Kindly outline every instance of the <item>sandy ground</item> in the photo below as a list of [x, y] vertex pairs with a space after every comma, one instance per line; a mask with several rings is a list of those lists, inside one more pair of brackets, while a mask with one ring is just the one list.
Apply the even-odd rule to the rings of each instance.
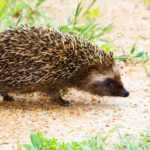
[[[79, 92], [73, 89], [69, 93], [66, 98], [71, 101], [71, 107], [65, 108], [48, 102], [48, 97], [37, 94], [15, 96], [16, 101], [12, 102], [0, 102], [0, 149], [3, 150], [12, 149], [12, 146], [19, 140], [24, 143], [29, 141], [29, 136], [31, 131], [40, 131], [49, 137], [53, 136], [63, 140], [77, 140], [81, 139], [88, 134], [94, 134], [98, 132], [103, 132], [107, 134], [116, 125], [122, 125], [125, 127], [120, 131], [125, 132], [139, 132], [146, 127], [150, 125], [150, 79], [147, 75], [143, 64], [134, 65], [120, 64], [120, 67], [123, 66], [121, 70], [123, 81], [126, 87], [130, 92], [130, 96], [127, 98], [105, 97], [102, 98], [85, 93]], [[130, 49], [136, 40], [138, 50], [150, 51], [150, 11], [142, 0], [106, 0], [108, 1], [98, 0], [97, 5], [101, 9], [101, 14], [99, 20], [104, 25], [113, 21], [115, 28], [108, 34], [104, 36], [106, 38], [116, 45], [117, 49], [124, 53]], [[65, 19], [75, 7], [77, 1], [73, 0], [55, 0], [57, 1], [48, 0], [47, 4], [43, 6], [49, 11], [50, 17], [54, 19], [57, 24], [65, 23]], [[111, 134], [109, 141], [111, 141], [113, 135]], [[108, 143], [108, 145], [112, 145], [112, 142]], [[150, 64], [146, 64], [147, 68]]]

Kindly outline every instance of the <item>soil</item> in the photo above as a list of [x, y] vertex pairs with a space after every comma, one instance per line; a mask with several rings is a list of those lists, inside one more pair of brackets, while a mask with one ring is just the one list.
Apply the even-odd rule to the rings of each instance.
[[[66, 97], [67, 100], [71, 101], [71, 106], [67, 108], [59, 106], [48, 101], [48, 97], [40, 93], [37, 93], [25, 95], [14, 95], [16, 100], [13, 102], [0, 102], [0, 150], [12, 149], [12, 145], [16, 144], [18, 140], [23, 143], [29, 142], [29, 136], [32, 131], [39, 131], [49, 137], [55, 137], [64, 141], [79, 140], [87, 135], [91, 135], [99, 132], [103, 132], [110, 135], [108, 142], [109, 148], [113, 145], [115, 134], [110, 133], [110, 130], [117, 125], [121, 125], [125, 127], [119, 130], [123, 132], [139, 133], [148, 126], [150, 126], [150, 78], [147, 74], [146, 69], [150, 69], [150, 63], [142, 64], [136, 64], [119, 63], [122, 79], [126, 87], [130, 92], [130, 96], [126, 98], [106, 97], [102, 97], [94, 96], [84, 92], [76, 91], [75, 89], [71, 89], [69, 93]], [[150, 10], [142, 0], [106, 0], [108, 1], [98, 0], [97, 5], [100, 9], [100, 16], [98, 21], [103, 25], [113, 22], [114, 24], [114, 29], [109, 33], [104, 36], [104, 38], [109, 40], [116, 46], [117, 54], [122, 53], [126, 53], [136, 41], [137, 50], [141, 50], [150, 52]], [[75, 7], [77, 3], [77, 0], [55, 0], [55, 4], [53, 0], [47, 0], [47, 4], [43, 5], [49, 12], [49, 14], [56, 24], [64, 24], [66, 19]], [[87, 0], [85, 4], [85, 8], [89, 1]]]

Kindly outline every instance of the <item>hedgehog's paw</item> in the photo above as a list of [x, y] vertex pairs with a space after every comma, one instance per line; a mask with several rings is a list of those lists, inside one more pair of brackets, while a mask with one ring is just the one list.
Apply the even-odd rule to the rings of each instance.
[[58, 104], [62, 106], [67, 107], [70, 105], [69, 101], [67, 101], [63, 99], [60, 97], [59, 99], [55, 100]]
[[3, 96], [3, 100], [6, 101], [14, 101], [14, 98], [11, 96], [7, 94], [3, 95], [1, 96]]

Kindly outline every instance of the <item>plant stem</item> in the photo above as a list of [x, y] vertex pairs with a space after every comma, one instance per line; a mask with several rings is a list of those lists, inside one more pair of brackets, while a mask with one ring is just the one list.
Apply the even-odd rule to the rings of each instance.
[[83, 14], [84, 17], [87, 13], [95, 3], [97, 0], [93, 0], [89, 6], [88, 7]]

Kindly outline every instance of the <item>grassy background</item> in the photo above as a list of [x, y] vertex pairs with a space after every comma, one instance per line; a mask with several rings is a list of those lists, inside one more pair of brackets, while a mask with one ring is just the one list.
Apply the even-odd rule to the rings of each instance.
[[[30, 137], [31, 143], [29, 144], [18, 144], [18, 147], [13, 149], [20, 150], [24, 150], [22, 149], [29, 150], [107, 150], [108, 148], [108, 146], [106, 144], [108, 135], [102, 134], [97, 134], [96, 136], [90, 137], [89, 137], [85, 140], [81, 141], [63, 142], [58, 140], [54, 138], [50, 138], [45, 137], [40, 133], [32, 133]], [[147, 129], [140, 134], [139, 135], [133, 134], [129, 134], [121, 135], [120, 130], [119, 132], [119, 127], [115, 127], [117, 128], [112, 129], [111, 132], [117, 132], [118, 136], [118, 141], [114, 146], [112, 149], [113, 150], [149, 150], [150, 148], [150, 128]]]

